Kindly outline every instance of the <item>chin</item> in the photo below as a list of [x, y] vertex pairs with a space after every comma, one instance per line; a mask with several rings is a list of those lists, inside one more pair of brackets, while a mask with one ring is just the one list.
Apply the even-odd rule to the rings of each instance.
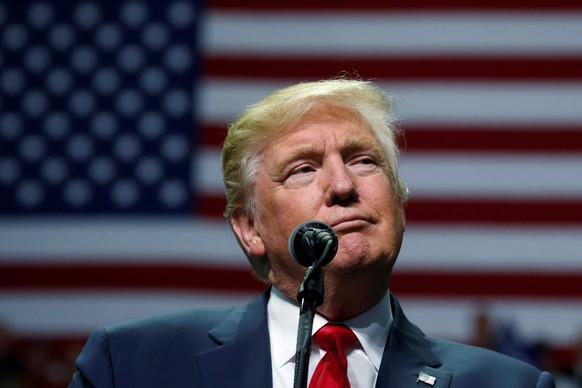
[[340, 255], [353, 258], [369, 255], [371, 250], [371, 243], [369, 237], [368, 237], [362, 233], [351, 233], [341, 236], [339, 243], [338, 256]]
[[348, 250], [340, 250], [334, 259], [326, 266], [324, 268], [327, 272], [342, 273], [351, 273], [356, 272], [369, 265], [372, 260], [368, 254], [369, 250], [361, 249], [352, 249]]
[[369, 270], [384, 270], [392, 261], [390, 252], [386, 252], [386, 244], [384, 243], [380, 246], [374, 245], [369, 237], [358, 233], [352, 233], [340, 237], [338, 253], [331, 263], [328, 266], [330, 271], [350, 271], [355, 272], [362, 271], [366, 272]]

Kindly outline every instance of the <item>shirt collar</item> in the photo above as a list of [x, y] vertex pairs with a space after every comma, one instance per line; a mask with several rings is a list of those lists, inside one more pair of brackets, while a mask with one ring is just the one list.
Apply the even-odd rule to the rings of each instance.
[[393, 319], [391, 310], [389, 292], [387, 292], [380, 302], [370, 309], [355, 317], [344, 322], [355, 334], [361, 344], [364, 351], [371, 361], [377, 370], [379, 370], [381, 361]]
[[[288, 298], [273, 286], [267, 307], [272, 357], [275, 366], [280, 367], [295, 358], [297, 336], [299, 317], [299, 307], [298, 303]], [[391, 311], [389, 293], [387, 292], [383, 299], [375, 306], [359, 315], [342, 323], [349, 327], [354, 332], [366, 354], [377, 370], [379, 370], [381, 360], [393, 318]], [[312, 334], [329, 322], [317, 313], [314, 318]]]

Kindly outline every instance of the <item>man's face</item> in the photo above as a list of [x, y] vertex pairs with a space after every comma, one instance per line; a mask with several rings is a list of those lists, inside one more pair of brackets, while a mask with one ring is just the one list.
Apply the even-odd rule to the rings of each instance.
[[336, 105], [318, 104], [294, 126], [284, 130], [270, 141], [261, 154], [261, 165], [257, 176], [255, 195], [259, 210], [253, 222], [261, 244], [254, 244], [251, 248], [252, 253], [258, 256], [267, 253], [272, 270], [268, 280], [276, 286], [294, 285], [301, 281], [306, 270], [292, 259], [288, 250], [288, 238], [295, 228], [305, 221], [316, 220], [328, 223], [339, 236], [339, 250], [333, 261], [323, 269], [327, 273], [337, 273], [364, 274], [383, 270], [387, 278], [399, 251], [404, 229], [404, 217], [402, 205], [396, 201], [392, 187], [387, 164], [380, 146], [369, 125], [356, 113]]

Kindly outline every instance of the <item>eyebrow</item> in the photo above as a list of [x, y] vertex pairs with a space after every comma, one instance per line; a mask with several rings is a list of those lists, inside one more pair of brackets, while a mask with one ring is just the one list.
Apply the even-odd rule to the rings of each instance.
[[366, 138], [358, 137], [354, 136], [347, 139], [345, 143], [342, 148], [347, 150], [349, 154], [350, 152], [365, 151], [370, 151], [376, 156], [382, 160], [386, 159], [385, 158], [384, 153], [379, 141], [374, 138]]
[[[287, 166], [297, 160], [313, 158], [324, 153], [323, 149], [321, 147], [314, 144], [308, 144], [299, 146], [275, 162], [273, 170], [277, 176], [283, 174]], [[342, 153], [352, 154], [361, 151], [369, 151], [383, 163], [385, 162], [385, 155], [378, 141], [374, 139], [367, 138], [363, 138], [360, 136], [353, 136], [346, 139], [347, 140], [340, 145]]]
[[302, 145], [294, 149], [286, 155], [279, 159], [280, 160], [275, 161], [273, 171], [277, 176], [282, 175], [286, 169], [288, 165], [292, 163], [297, 160], [312, 158], [319, 154], [323, 154], [322, 148], [317, 146], [313, 144], [309, 144], [305, 145]]

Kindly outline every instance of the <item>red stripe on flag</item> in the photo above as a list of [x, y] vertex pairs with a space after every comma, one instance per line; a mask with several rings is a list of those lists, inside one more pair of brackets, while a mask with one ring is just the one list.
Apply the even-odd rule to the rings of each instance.
[[200, 194], [196, 194], [193, 203], [197, 204], [196, 214], [201, 217], [216, 218], [224, 217], [222, 216], [226, 208], [226, 198], [222, 195]]
[[318, 11], [327, 12], [341, 10], [357, 11], [374, 10], [381, 10], [394, 11], [403, 10], [426, 11], [440, 11], [447, 12], [457, 10], [473, 11], [480, 10], [561, 10], [580, 9], [582, 6], [578, 0], [533, 0], [529, 1], [523, 0], [499, 0], [475, 1], [469, 2], [461, 0], [445, 0], [437, 2], [426, 0], [403, 0], [384, 2], [380, 2], [376, 0], [361, 0], [356, 2], [348, 0], [337, 0], [332, 3], [320, 0], [299, 2], [294, 0], [283, 0], [279, 1], [265, 0], [251, 0], [242, 2], [235, 0], [212, 0], [209, 5], [211, 9], [255, 11], [287, 11], [291, 10], [302, 11]]
[[526, 225], [551, 224], [582, 224], [582, 200], [536, 200], [526, 199], [504, 200], [489, 199], [485, 200], [469, 199], [412, 199], [406, 209], [407, 221], [411, 223], [451, 223], [456, 224], [461, 223], [484, 224], [522, 224]]
[[[401, 146], [408, 152], [440, 151], [453, 152], [531, 152], [582, 152], [582, 126], [555, 127], [547, 128], [486, 126], [456, 127], [447, 126], [421, 127], [403, 125], [404, 136], [401, 140]], [[227, 132], [227, 124], [207, 123], [200, 132], [199, 143], [206, 147], [221, 147]]]
[[[66, 264], [58, 265], [26, 264], [20, 265], [0, 264], [0, 290], [40, 290], [44, 289], [57, 290], [140, 290], [144, 289], [159, 290], [183, 290], [198, 291], [217, 290], [225, 292], [260, 292], [266, 285], [250, 276], [250, 270], [192, 265], [130, 265], [108, 264], [78, 265]], [[477, 272], [409, 271], [397, 271], [392, 276], [391, 290], [402, 296], [445, 297], [509, 297], [532, 298], [582, 298], [582, 273], [563, 273], [493, 272], [481, 271]]]
[[[501, 199], [418, 199], [412, 198], [406, 208], [407, 220], [410, 224], [431, 223], [440, 223], [447, 224], [464, 223], [502, 225], [565, 225], [582, 224], [582, 200], [565, 200]], [[204, 217], [215, 218], [222, 217], [227, 202], [221, 195], [201, 195], [195, 200], [198, 205], [198, 214]]]
[[282, 56], [273, 57], [261, 56], [222, 55], [214, 54], [204, 58], [204, 72], [205, 76], [227, 78], [282, 79], [325, 79], [343, 74], [356, 74], [365, 79], [408, 80], [509, 80], [513, 81], [528, 80], [582, 80], [582, 56], [558, 57], [515, 57], [511, 56], [499, 57], [400, 57], [396, 58], [380, 57], [341, 56], [321, 57]]
[[226, 136], [228, 124], [226, 123], [203, 123], [203, 124], [198, 134], [198, 138], [194, 140], [197, 142], [195, 145], [200, 145], [206, 147], [212, 147], [221, 148]]
[[[265, 285], [252, 276], [250, 270], [250, 264], [248, 270], [230, 267], [216, 267], [196, 265], [148, 264], [114, 264], [116, 259], [109, 257], [108, 261], [113, 264], [79, 264], [60, 263], [56, 265], [32, 264], [18, 264], [0, 263], [0, 290], [19, 289], [25, 290], [54, 289], [124, 289], [208, 290], [225, 292], [261, 290]], [[158, 263], [164, 263], [168, 258], [160, 258]]]
[[455, 298], [471, 296], [482, 297], [509, 297], [532, 298], [582, 298], [582, 273], [538, 273], [516, 272], [490, 272], [484, 271], [474, 272], [400, 271], [396, 271], [392, 277], [391, 290], [400, 295], [430, 297], [444, 297]]
[[542, 128], [520, 127], [488, 127], [482, 126], [460, 127], [434, 127], [430, 128], [410, 127], [403, 125], [405, 143], [401, 144], [407, 152], [432, 151], [461, 152], [511, 152], [515, 153], [524, 152], [582, 152], [582, 127], [562, 127]]

